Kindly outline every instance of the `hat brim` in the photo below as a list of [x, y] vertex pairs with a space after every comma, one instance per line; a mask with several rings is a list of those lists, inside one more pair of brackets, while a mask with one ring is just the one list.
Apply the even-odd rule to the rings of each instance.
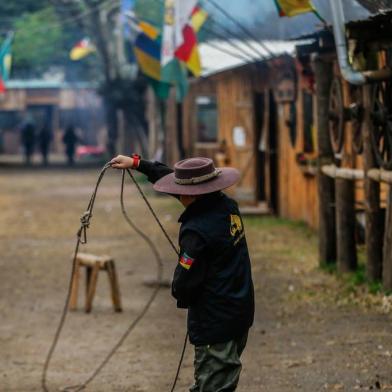
[[180, 195], [186, 195], [193, 196], [206, 194], [225, 189], [235, 184], [240, 179], [240, 175], [237, 169], [231, 168], [219, 168], [222, 174], [208, 181], [199, 184], [181, 185], [176, 183], [174, 173], [169, 174], [163, 177], [154, 184], [153, 187], [156, 191], [169, 194]]

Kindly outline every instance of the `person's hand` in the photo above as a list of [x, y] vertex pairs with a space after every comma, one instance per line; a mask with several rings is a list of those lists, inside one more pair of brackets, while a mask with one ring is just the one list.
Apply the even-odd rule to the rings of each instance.
[[134, 163], [134, 159], [130, 157], [122, 155], [118, 155], [110, 161], [111, 167], [118, 169], [127, 169], [132, 168]]

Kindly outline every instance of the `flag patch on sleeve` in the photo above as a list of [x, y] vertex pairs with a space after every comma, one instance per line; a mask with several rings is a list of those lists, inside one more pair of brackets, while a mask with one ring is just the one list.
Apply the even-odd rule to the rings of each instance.
[[181, 266], [188, 270], [189, 270], [192, 265], [194, 261], [194, 259], [190, 257], [184, 252], [180, 257], [179, 262]]

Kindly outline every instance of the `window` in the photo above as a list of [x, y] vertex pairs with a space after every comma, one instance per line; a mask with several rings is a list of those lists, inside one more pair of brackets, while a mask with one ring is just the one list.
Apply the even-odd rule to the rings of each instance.
[[197, 142], [217, 142], [217, 109], [216, 98], [211, 96], [198, 96], [196, 99], [196, 116], [197, 138]]
[[306, 91], [303, 91], [303, 118], [304, 140], [304, 153], [310, 153], [314, 151], [314, 147], [313, 124], [313, 98], [312, 94]]

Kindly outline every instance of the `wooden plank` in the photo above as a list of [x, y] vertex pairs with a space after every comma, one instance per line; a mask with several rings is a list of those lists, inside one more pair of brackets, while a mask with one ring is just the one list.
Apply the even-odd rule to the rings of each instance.
[[77, 308], [78, 294], [79, 289], [80, 273], [80, 266], [78, 261], [76, 259], [75, 264], [76, 262], [74, 273], [72, 277], [71, 291], [69, 305], [69, 309], [72, 310], [76, 310]]
[[392, 184], [392, 171], [388, 171], [383, 169], [379, 169], [373, 168], [369, 170], [368, 169], [367, 176], [370, 178], [374, 181], [387, 183], [388, 184]]
[[[86, 307], [85, 309], [86, 313], [87, 313], [91, 312], [92, 306], [93, 301], [96, 289], [97, 281], [100, 268], [98, 263], [95, 266], [91, 268], [91, 275], [87, 289]], [[88, 270], [91, 267], [87, 267]]]
[[119, 286], [116, 269], [115, 266], [114, 261], [112, 261], [107, 264], [107, 272], [108, 274], [111, 291], [111, 296], [113, 304], [114, 310], [117, 312], [122, 312], [121, 298]]
[[339, 168], [335, 165], [334, 164], [330, 165], [324, 165], [321, 167], [322, 173], [334, 179], [357, 180], [362, 180], [365, 178], [364, 174], [364, 170], [360, 169], [343, 168]]

